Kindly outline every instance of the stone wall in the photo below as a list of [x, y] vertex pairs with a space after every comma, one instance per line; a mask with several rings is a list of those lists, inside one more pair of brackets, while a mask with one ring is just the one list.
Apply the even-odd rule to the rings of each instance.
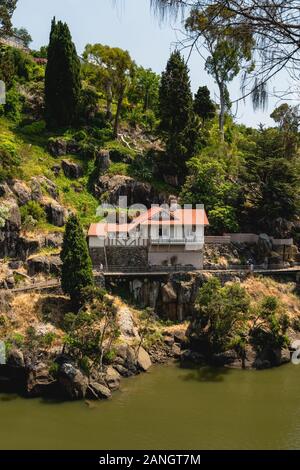
[[[147, 247], [139, 246], [131, 247], [115, 246], [110, 247], [106, 247], [106, 253], [108, 266], [133, 267], [142, 267], [148, 265], [148, 251]], [[104, 267], [106, 264], [105, 253], [104, 248], [90, 248], [90, 253], [94, 267], [99, 267], [102, 263]]]

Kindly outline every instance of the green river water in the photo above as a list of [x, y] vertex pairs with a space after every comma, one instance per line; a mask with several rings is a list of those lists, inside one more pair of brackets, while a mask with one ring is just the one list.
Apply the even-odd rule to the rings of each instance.
[[153, 367], [149, 373], [123, 381], [121, 391], [115, 393], [111, 401], [94, 403], [89, 407], [85, 402], [60, 403], [46, 402], [39, 399], [27, 400], [14, 396], [0, 395], [0, 449], [145, 449], [149, 450], [158, 449], [300, 449], [300, 366], [290, 365], [275, 369], [262, 371], [220, 370], [207, 369], [193, 370], [181, 369], [174, 365]]

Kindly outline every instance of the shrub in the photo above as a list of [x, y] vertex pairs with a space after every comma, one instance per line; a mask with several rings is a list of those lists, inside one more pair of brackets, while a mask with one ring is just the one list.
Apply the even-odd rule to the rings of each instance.
[[78, 142], [79, 142], [83, 141], [87, 139], [87, 135], [85, 131], [81, 130], [77, 132], [73, 135], [73, 138]]
[[114, 175], [123, 175], [127, 176], [128, 175], [129, 165], [126, 163], [122, 162], [119, 162], [111, 164], [108, 170], [109, 175], [113, 176]]
[[41, 206], [40, 204], [35, 201], [29, 201], [29, 202], [20, 208], [21, 218], [21, 219], [23, 223], [30, 217], [34, 220], [38, 222], [41, 222], [46, 220], [46, 216], [44, 210]]
[[21, 160], [18, 153], [16, 145], [11, 141], [5, 139], [0, 136], [0, 181], [10, 178], [15, 177], [19, 167]]
[[57, 379], [59, 368], [59, 364], [55, 362], [54, 362], [50, 365], [49, 370], [49, 372], [55, 380], [56, 377]]
[[38, 122], [34, 122], [25, 126], [21, 129], [22, 133], [26, 134], [27, 135], [37, 135], [42, 134], [45, 130], [46, 129], [46, 125], [45, 121], [36, 121]]
[[45, 346], [48, 347], [50, 347], [53, 343], [55, 340], [57, 335], [53, 332], [49, 332], [44, 335], [40, 337], [40, 343]]
[[213, 232], [219, 234], [225, 232], [237, 232], [239, 228], [237, 220], [236, 213], [233, 207], [227, 206], [222, 207], [215, 207], [213, 210], [209, 211], [209, 215], [210, 225]]
[[23, 106], [23, 99], [15, 87], [12, 87], [6, 94], [6, 103], [4, 106], [5, 115], [10, 119], [18, 123], [21, 119], [22, 110]]
[[97, 148], [94, 144], [86, 142], [82, 142], [80, 146], [80, 153], [81, 157], [87, 160], [94, 159], [96, 155], [97, 149]]
[[94, 127], [90, 129], [90, 132], [93, 138], [97, 140], [99, 145], [102, 145], [113, 138], [113, 130], [111, 126], [107, 126], [101, 129]]
[[129, 163], [132, 161], [136, 154], [137, 153], [133, 150], [124, 145], [123, 145], [118, 142], [114, 141], [115, 142], [111, 142], [106, 146], [110, 153], [110, 157], [113, 162], [120, 162]]
[[147, 155], [138, 156], [135, 158], [132, 164], [130, 169], [131, 173], [135, 178], [140, 179], [146, 181], [151, 181], [153, 177], [154, 171], [154, 165], [153, 160], [149, 154], [145, 154]]

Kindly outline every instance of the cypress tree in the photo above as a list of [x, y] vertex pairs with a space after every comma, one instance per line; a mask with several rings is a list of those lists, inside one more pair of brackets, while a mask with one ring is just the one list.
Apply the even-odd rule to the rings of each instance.
[[68, 220], [66, 225], [61, 255], [61, 259], [63, 263], [62, 268], [61, 283], [63, 291], [70, 296], [74, 308], [79, 308], [82, 298], [81, 292], [83, 288], [93, 285], [93, 276], [91, 259], [89, 255], [87, 243], [81, 226], [78, 217], [75, 215], [71, 215]]
[[160, 128], [163, 138], [166, 144], [166, 153], [167, 159], [166, 166], [163, 171], [167, 171], [171, 174], [177, 174], [180, 178], [184, 177], [186, 170], [185, 162], [189, 158], [193, 156], [194, 138], [190, 137], [194, 134], [191, 130], [194, 124], [193, 102], [188, 69], [183, 58], [180, 53], [177, 51], [172, 53], [168, 62], [166, 69], [162, 74], [159, 95], [159, 108], [161, 121]]
[[69, 29], [66, 23], [56, 22], [55, 17], [52, 22], [48, 52], [48, 59], [45, 77], [45, 115], [48, 128], [56, 128], [68, 126], [74, 123], [77, 117], [81, 90], [80, 71], [80, 61], [77, 55], [76, 49], [71, 37]]
[[161, 129], [162, 131], [172, 135], [177, 134], [185, 130], [189, 126], [190, 122], [193, 102], [188, 69], [180, 52], [177, 51], [172, 53], [168, 62], [166, 69], [162, 74], [159, 97], [160, 95], [160, 105]]
[[203, 122], [214, 117], [216, 110], [215, 104], [213, 102], [210, 97], [210, 93], [209, 89], [205, 86], [201, 87], [199, 87], [194, 99], [194, 112], [201, 118]]

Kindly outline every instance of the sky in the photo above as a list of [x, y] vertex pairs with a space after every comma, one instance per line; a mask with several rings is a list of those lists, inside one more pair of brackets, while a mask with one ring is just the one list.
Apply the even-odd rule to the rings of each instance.
[[[179, 19], [171, 24], [167, 21], [162, 23], [150, 9], [150, 0], [18, 0], [18, 5], [13, 18], [14, 27], [25, 27], [30, 33], [33, 39], [31, 47], [38, 50], [42, 45], [48, 44], [51, 20], [55, 15], [57, 19], [66, 21], [69, 26], [79, 54], [82, 53], [86, 44], [100, 43], [118, 47], [128, 50], [137, 64], [147, 68], [151, 68], [159, 74], [164, 69], [170, 54], [182, 36], [180, 32], [182, 27]], [[270, 99], [268, 109], [264, 112], [260, 111], [254, 112], [250, 98], [245, 103], [241, 101], [232, 108], [236, 121], [251, 126], [255, 127], [262, 123], [269, 125], [275, 125], [269, 116], [275, 106], [279, 104], [277, 99]], [[195, 93], [199, 86], [207, 85], [211, 91], [212, 97], [218, 102], [217, 88], [212, 78], [205, 72], [203, 60], [196, 51], [191, 57], [188, 63], [190, 70], [192, 88]], [[239, 78], [230, 85], [230, 94], [232, 100], [238, 99], [241, 95]], [[281, 85], [287, 79], [283, 73], [271, 86]]]

